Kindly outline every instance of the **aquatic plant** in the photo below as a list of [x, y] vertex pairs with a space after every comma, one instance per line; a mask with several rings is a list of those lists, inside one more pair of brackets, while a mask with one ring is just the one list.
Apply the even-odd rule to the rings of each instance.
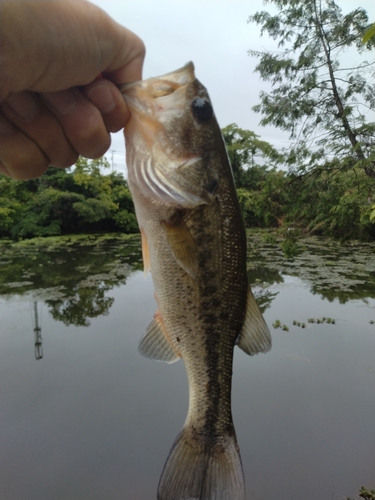
[[275, 245], [276, 243], [276, 237], [274, 234], [267, 231], [263, 236], [262, 238], [264, 243], [267, 244]]
[[247, 231], [248, 249], [248, 262], [249, 270], [258, 268], [258, 278], [261, 270], [279, 276], [278, 282], [283, 281], [283, 275], [297, 276], [303, 280], [311, 283], [311, 290], [313, 294], [319, 294], [330, 302], [338, 298], [342, 304], [350, 300], [367, 298], [371, 297], [375, 298], [375, 248], [373, 243], [366, 243], [355, 241], [348, 243], [339, 242], [329, 238], [322, 238], [317, 236], [301, 237], [299, 241], [302, 248], [307, 250], [291, 259], [285, 257], [280, 245], [273, 246], [265, 245], [261, 238], [264, 231], [259, 229]]
[[[311, 324], [315, 323], [320, 324], [324, 323], [331, 324], [335, 324], [335, 319], [323, 317], [321, 319], [309, 318], [308, 318], [307, 322]], [[296, 326], [303, 328], [307, 327], [305, 322], [300, 322], [296, 320], [293, 320], [293, 325]]]
[[284, 239], [281, 243], [281, 247], [283, 251], [285, 257], [289, 259], [298, 255], [304, 251], [300, 244], [299, 245], [299, 240], [300, 234], [298, 230], [293, 228], [289, 228], [283, 233]]

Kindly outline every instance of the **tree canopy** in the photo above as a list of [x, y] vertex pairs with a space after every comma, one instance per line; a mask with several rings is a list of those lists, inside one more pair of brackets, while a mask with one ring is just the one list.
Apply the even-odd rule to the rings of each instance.
[[126, 181], [121, 174], [113, 172], [108, 175], [103, 175], [100, 170], [109, 166], [105, 158], [90, 160], [79, 158], [74, 168], [68, 170], [51, 168], [39, 179], [27, 181], [16, 181], [0, 175], [0, 237], [11, 237], [15, 239], [28, 238], [35, 236], [50, 236], [74, 233], [116, 231], [133, 232], [138, 230], [132, 199]]
[[[310, 232], [337, 237], [371, 239], [375, 238], [375, 186], [374, 179], [366, 175], [365, 170], [356, 164], [351, 170], [346, 169], [346, 158], [327, 161], [326, 168], [313, 169], [303, 176], [280, 168], [285, 158], [270, 144], [262, 140], [252, 131], [242, 129], [235, 124], [230, 124], [222, 130], [234, 171], [238, 196], [246, 227], [281, 228], [290, 227], [306, 229]], [[43, 236], [50, 236], [79, 233], [112, 232], [137, 232], [138, 228], [130, 192], [123, 176], [115, 172], [105, 175], [102, 171], [109, 165], [105, 159], [89, 160], [80, 158], [73, 169], [67, 170], [51, 168], [39, 179], [23, 182], [0, 176], [0, 238], [22, 239]]]
[[[286, 156], [286, 162], [293, 171], [301, 173], [315, 168], [333, 170], [354, 168], [362, 168], [369, 177], [375, 177], [375, 123], [374, 118], [375, 100], [374, 75], [375, 63], [373, 55], [370, 51], [375, 45], [375, 37], [362, 39], [371, 26], [366, 11], [360, 7], [345, 15], [333, 0], [266, 0], [265, 4], [271, 4], [279, 11], [274, 15], [264, 10], [250, 16], [248, 22], [261, 25], [261, 34], [267, 34], [278, 43], [278, 52], [249, 50], [249, 55], [260, 59], [255, 69], [263, 80], [272, 83], [272, 90], [260, 92], [260, 103], [252, 108], [263, 115], [261, 125], [271, 124], [290, 133], [293, 142]], [[368, 52], [370, 59], [363, 59]]]
[[278, 168], [284, 163], [284, 157], [265, 141], [261, 141], [254, 132], [241, 129], [236, 124], [232, 124], [222, 130], [234, 171], [234, 175], [237, 187], [237, 192], [245, 223], [249, 227], [288, 227], [301, 228], [313, 233], [344, 238], [352, 238], [371, 239], [375, 237], [375, 207], [374, 203], [375, 193], [375, 183], [358, 164], [346, 170], [346, 158], [342, 159], [326, 160], [326, 168], [315, 168], [302, 176], [292, 171], [282, 170]]

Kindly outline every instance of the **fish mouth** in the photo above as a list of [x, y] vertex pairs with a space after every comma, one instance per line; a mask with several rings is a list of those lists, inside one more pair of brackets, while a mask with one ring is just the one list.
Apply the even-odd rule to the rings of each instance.
[[129, 91], [139, 88], [147, 88], [150, 92], [150, 96], [154, 98], [161, 97], [172, 93], [182, 85], [187, 85], [191, 83], [195, 80], [195, 70], [193, 62], [190, 61], [182, 67], [178, 69], [160, 76], [144, 80], [123, 84], [118, 86], [119, 90], [123, 93], [126, 99]]
[[170, 108], [174, 110], [183, 109], [185, 102], [185, 94], [184, 89], [195, 80], [194, 64], [191, 61], [182, 67], [176, 70], [163, 75], [145, 80], [119, 85], [118, 87], [122, 94], [131, 111], [132, 112], [155, 117], [159, 115], [158, 111], [164, 111]]

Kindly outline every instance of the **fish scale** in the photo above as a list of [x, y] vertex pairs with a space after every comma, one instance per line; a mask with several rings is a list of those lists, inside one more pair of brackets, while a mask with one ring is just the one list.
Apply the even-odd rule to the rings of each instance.
[[271, 343], [269, 331], [257, 306], [248, 283], [246, 269], [246, 236], [226, 149], [207, 91], [195, 77], [193, 64], [189, 63], [181, 69], [163, 76], [123, 86], [122, 91], [131, 112], [131, 118], [125, 129], [129, 187], [131, 191], [142, 236], [142, 248], [146, 273], [151, 268], [158, 310], [140, 343], [139, 351], [146, 357], [170, 363], [182, 358], [185, 364], [189, 388], [189, 408], [185, 423], [172, 448], [163, 470], [158, 489], [158, 500], [198, 499], [203, 500], [243, 500], [245, 495], [242, 465], [231, 414], [231, 394], [233, 351], [236, 344], [250, 355], [269, 350]]

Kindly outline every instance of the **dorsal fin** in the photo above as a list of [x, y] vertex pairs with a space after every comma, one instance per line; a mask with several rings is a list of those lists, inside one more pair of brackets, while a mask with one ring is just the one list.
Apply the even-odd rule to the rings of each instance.
[[258, 307], [250, 287], [249, 286], [247, 295], [246, 314], [244, 323], [237, 342], [239, 347], [247, 354], [252, 355], [262, 352], [266, 352], [270, 350], [272, 344], [270, 332], [266, 323]]
[[170, 364], [173, 363], [179, 359], [179, 355], [174, 350], [165, 332], [164, 326], [161, 320], [159, 313], [156, 313], [140, 342], [138, 349], [141, 355], [147, 358], [166, 362]]

